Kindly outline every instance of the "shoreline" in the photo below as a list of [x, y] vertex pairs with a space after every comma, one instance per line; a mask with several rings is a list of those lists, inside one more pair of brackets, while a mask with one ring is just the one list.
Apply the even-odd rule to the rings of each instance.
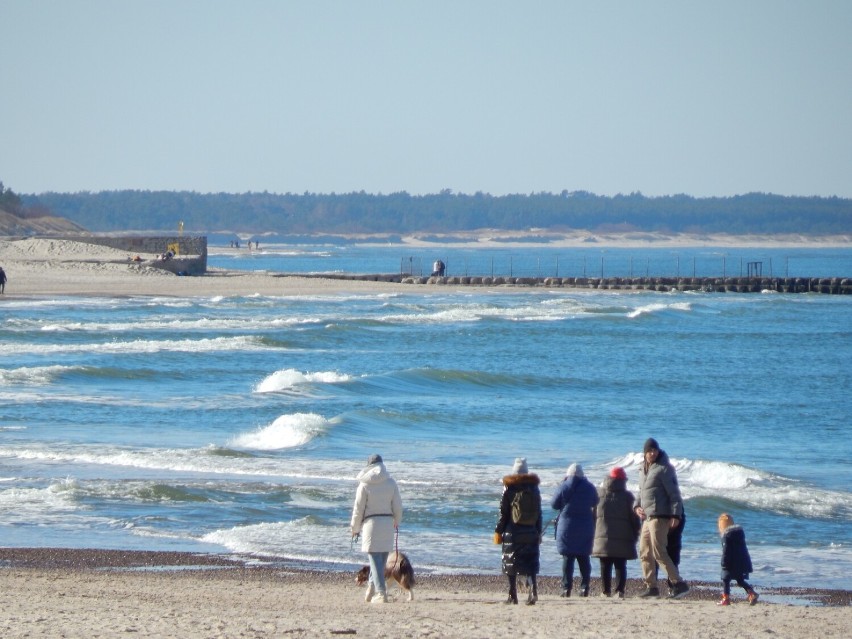
[[274, 564], [259, 565], [258, 559], [192, 553], [103, 550], [0, 548], [0, 632], [9, 637], [76, 637], [132, 635], [142, 637], [320, 637], [337, 636], [481, 637], [490, 639], [516, 627], [524, 636], [563, 637], [567, 632], [576, 637], [622, 636], [659, 632], [662, 627], [681, 636], [724, 637], [806, 636], [845, 637], [852, 621], [849, 592], [802, 589], [759, 589], [761, 599], [755, 607], [746, 604], [743, 594], [732, 589], [732, 605], [724, 608], [715, 605], [721, 585], [691, 582], [692, 590], [681, 600], [650, 600], [634, 597], [642, 585], [636, 579], [629, 580], [626, 599], [600, 598], [598, 579], [592, 579], [592, 597], [560, 598], [558, 577], [541, 577], [537, 605], [505, 606], [505, 578], [499, 575], [416, 575], [414, 602], [407, 602], [395, 585], [389, 585], [390, 604], [376, 606], [363, 602], [364, 590], [355, 585], [353, 573], [293, 568]]
[[[0, 547], [0, 569], [21, 569], [43, 571], [109, 571], [194, 572], [224, 574], [264, 573], [293, 575], [310, 582], [350, 582], [355, 572], [343, 568], [336, 570], [307, 562], [288, 562], [278, 558], [241, 555], [226, 552], [219, 553], [181, 551], [131, 550], [80, 548]], [[506, 578], [501, 575], [480, 573], [418, 573], [416, 578], [419, 585], [428, 584], [434, 587], [447, 587], [452, 586], [479, 593], [492, 593], [499, 598], [503, 593]], [[813, 605], [833, 607], [840, 606], [852, 606], [852, 590], [791, 586], [778, 587], [759, 586], [762, 602], [770, 603], [773, 597], [780, 598], [796, 597]], [[689, 580], [692, 590], [682, 600], [717, 601], [721, 583], [696, 580]], [[539, 576], [540, 595], [558, 597], [561, 587], [558, 576]], [[627, 598], [635, 597], [645, 587], [641, 579], [635, 575], [628, 578]], [[592, 597], [600, 594], [600, 581], [594, 572], [597, 565], [593, 558]], [[732, 598], [738, 599], [736, 584], [732, 584]]]
[[[411, 283], [375, 280], [364, 278], [272, 273], [263, 271], [244, 271], [210, 268], [205, 275], [184, 277], [134, 262], [129, 252], [71, 240], [32, 237], [28, 238], [0, 238], [0, 264], [5, 270], [8, 280], [5, 293], [0, 300], [10, 300], [18, 297], [61, 296], [127, 297], [136, 296], [189, 297], [342, 295], [437, 294], [452, 290], [467, 290], [467, 284], [453, 281], [442, 282], [440, 286], [417, 286]], [[225, 247], [211, 247], [211, 254], [232, 254], [245, 250]], [[813, 248], [833, 248], [824, 239], [806, 243]], [[630, 246], [623, 239], [594, 246]], [[588, 290], [587, 286], [574, 286], [561, 283], [562, 288]], [[525, 287], [506, 286], [500, 289], [524, 292]], [[471, 246], [486, 246], [487, 240], [481, 238]], [[837, 246], [848, 247], [852, 242], [844, 238]], [[416, 243], [406, 243], [399, 246], [414, 247]], [[533, 249], [543, 244], [530, 244]]]

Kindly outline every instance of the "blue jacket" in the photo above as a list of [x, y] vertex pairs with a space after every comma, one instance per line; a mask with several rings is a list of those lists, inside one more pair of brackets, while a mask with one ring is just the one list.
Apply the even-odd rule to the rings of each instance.
[[590, 481], [584, 477], [574, 476], [565, 479], [551, 500], [551, 507], [559, 512], [556, 527], [557, 551], [562, 555], [591, 555], [595, 531], [595, 520], [594, 509], [599, 499], [596, 489]]

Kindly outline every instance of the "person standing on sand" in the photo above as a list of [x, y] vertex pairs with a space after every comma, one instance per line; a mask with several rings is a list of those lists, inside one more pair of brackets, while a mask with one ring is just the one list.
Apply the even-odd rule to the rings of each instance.
[[610, 597], [612, 593], [612, 572], [614, 567], [616, 580], [615, 593], [617, 598], [624, 598], [626, 582], [626, 572], [627, 560], [637, 559], [636, 543], [641, 527], [641, 522], [634, 510], [634, 495], [626, 489], [627, 474], [622, 467], [614, 467], [598, 491], [600, 500], [595, 510], [596, 519], [595, 536], [592, 555], [599, 558], [602, 586], [602, 596]]
[[757, 603], [759, 596], [751, 585], [747, 582], [748, 576], [753, 570], [750, 554], [747, 547], [745, 534], [741, 526], [735, 525], [732, 517], [725, 512], [719, 516], [717, 523], [722, 545], [721, 571], [721, 579], [723, 583], [723, 595], [717, 605], [724, 606], [730, 605], [730, 585], [732, 580], [736, 580], [738, 585], [746, 591], [749, 604], [753, 605]]
[[1, 266], [0, 268], [0, 294], [4, 294], [5, 290], [5, 285], [7, 281], [7, 277], [5, 272], [3, 268]]
[[576, 560], [581, 576], [581, 587], [580, 596], [588, 598], [591, 575], [591, 565], [590, 556], [595, 535], [595, 525], [594, 510], [599, 498], [594, 486], [585, 476], [581, 465], [573, 463], [567, 469], [565, 478], [551, 500], [551, 507], [559, 512], [556, 523], [556, 536], [557, 550], [562, 557], [562, 597], [570, 597], [572, 590], [574, 561]]
[[353, 539], [361, 535], [361, 551], [368, 553], [370, 569], [370, 577], [365, 600], [372, 603], [388, 603], [384, 569], [389, 555], [394, 547], [394, 537], [402, 518], [402, 502], [398, 486], [385, 467], [381, 455], [373, 454], [368, 458], [366, 467], [357, 476], [358, 486], [350, 524], [350, 528]]
[[639, 597], [658, 597], [659, 593], [656, 570], [657, 564], [661, 565], [666, 571], [670, 593], [668, 598], [678, 598], [688, 593], [689, 587], [680, 577], [679, 568], [674, 563], [668, 553], [667, 546], [669, 529], [679, 525], [682, 512], [682, 499], [675, 470], [668, 457], [654, 438], [648, 438], [643, 447], [644, 462], [640, 470], [639, 495], [635, 511], [643, 522], [640, 538], [640, 557], [646, 589]]
[[537, 601], [537, 584], [536, 577], [540, 569], [540, 547], [542, 532], [542, 514], [541, 510], [540, 479], [537, 474], [529, 473], [526, 458], [516, 458], [510, 475], [503, 477], [504, 488], [501, 499], [499, 516], [494, 535], [494, 544], [502, 544], [502, 571], [507, 576], [509, 584], [509, 595], [506, 604], [517, 604], [517, 575], [528, 576], [529, 590], [526, 605], [534, 605]]

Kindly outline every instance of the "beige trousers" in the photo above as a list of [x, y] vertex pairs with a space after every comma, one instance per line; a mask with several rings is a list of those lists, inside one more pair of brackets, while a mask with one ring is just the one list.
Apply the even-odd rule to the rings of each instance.
[[657, 587], [656, 567], [658, 563], [665, 571], [669, 581], [673, 584], [681, 580], [678, 569], [671, 559], [667, 550], [667, 538], [670, 527], [670, 518], [649, 518], [644, 521], [641, 532], [640, 543], [640, 560], [645, 583], [648, 588]]

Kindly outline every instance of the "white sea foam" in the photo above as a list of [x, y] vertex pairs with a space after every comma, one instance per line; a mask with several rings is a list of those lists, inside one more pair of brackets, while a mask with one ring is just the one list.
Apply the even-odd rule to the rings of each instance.
[[122, 353], [131, 354], [165, 352], [212, 352], [260, 350], [265, 348], [258, 338], [250, 336], [235, 336], [231, 337], [205, 338], [194, 340], [136, 340], [103, 342], [83, 344], [13, 344], [5, 345], [0, 355], [10, 355], [35, 354], [44, 355], [64, 353], [103, 353], [113, 354]]
[[24, 367], [8, 370], [0, 369], [0, 385], [34, 385], [38, 386], [50, 384], [55, 378], [64, 372], [75, 370], [82, 370], [82, 367], [77, 366], [73, 366], [51, 365], [53, 366]]
[[237, 448], [261, 450], [276, 450], [303, 446], [327, 430], [334, 423], [319, 415], [310, 413], [294, 413], [280, 416], [271, 424], [252, 432], [240, 435], [231, 440], [230, 445]]
[[627, 313], [627, 317], [633, 319], [645, 315], [655, 314], [663, 311], [672, 310], [682, 312], [687, 312], [692, 310], [692, 304], [688, 302], [677, 302], [675, 303], [653, 303], [641, 306]]
[[[678, 458], [670, 458], [677, 472], [678, 480], [684, 499], [703, 497], [725, 498], [740, 503], [749, 508], [783, 514], [793, 513], [806, 518], [852, 518], [852, 497], [849, 493], [824, 489], [790, 478], [729, 462]], [[643, 453], [631, 453], [609, 465], [623, 466], [631, 478], [637, 477], [643, 460]], [[631, 488], [639, 488], [635, 483]]]
[[294, 369], [287, 369], [274, 372], [262, 380], [253, 390], [257, 393], [266, 393], [290, 390], [295, 387], [314, 383], [331, 384], [347, 382], [351, 380], [352, 376], [332, 371], [324, 371], [303, 373]]

